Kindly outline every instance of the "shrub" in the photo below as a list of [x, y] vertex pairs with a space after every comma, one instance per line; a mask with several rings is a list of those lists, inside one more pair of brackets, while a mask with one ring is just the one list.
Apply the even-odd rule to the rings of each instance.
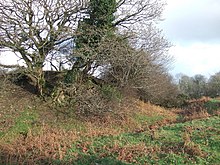
[[102, 115], [106, 113], [106, 112], [113, 111], [120, 101], [122, 97], [117, 89], [113, 87], [108, 85], [104, 85], [101, 87], [88, 80], [89, 81], [83, 82], [77, 82], [70, 84], [63, 84], [58, 88], [56, 88], [52, 95], [53, 101], [56, 109], [63, 112], [61, 113], [64, 113], [70, 115], [70, 114], [87, 116], [92, 115]]
[[120, 101], [122, 99], [122, 95], [121, 94], [117, 88], [110, 85], [103, 85], [100, 89], [102, 96], [106, 99], [114, 101], [117, 100], [115, 101]]

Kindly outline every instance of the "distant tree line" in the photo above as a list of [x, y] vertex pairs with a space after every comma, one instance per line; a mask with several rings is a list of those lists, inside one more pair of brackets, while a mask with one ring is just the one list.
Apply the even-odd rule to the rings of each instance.
[[220, 72], [218, 72], [213, 75], [212, 75], [208, 78], [207, 78], [204, 76], [199, 74], [192, 77], [186, 75], [180, 74], [179, 77], [178, 83], [178, 87], [181, 93], [190, 99], [195, 98], [200, 98], [203, 96], [208, 96], [213, 98], [215, 97], [219, 97], [220, 95]]

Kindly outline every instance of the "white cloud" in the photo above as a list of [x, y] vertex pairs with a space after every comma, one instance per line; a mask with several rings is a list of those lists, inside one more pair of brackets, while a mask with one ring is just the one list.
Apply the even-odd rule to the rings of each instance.
[[192, 76], [196, 74], [202, 74], [208, 76], [220, 71], [220, 44], [210, 44], [198, 43], [194, 43], [189, 46], [185, 46], [177, 45], [174, 47], [170, 49], [170, 54], [174, 56], [175, 60], [173, 73], [183, 73]]
[[175, 59], [174, 66], [172, 73], [184, 73], [190, 76], [197, 74], [202, 74], [208, 76], [220, 71], [220, 9], [220, 1], [218, 0], [166, 0], [168, 5], [166, 6], [163, 17], [165, 20], [161, 22], [160, 26], [163, 30], [165, 35], [171, 43], [175, 46], [170, 49], [170, 54], [174, 56]]
[[199, 41], [206, 42], [220, 42], [220, 31], [219, 33], [220, 25], [220, 1], [218, 0], [167, 0], [167, 5], [165, 9], [163, 17], [165, 20], [161, 24], [161, 25], [170, 40], [174, 41], [189, 42]]

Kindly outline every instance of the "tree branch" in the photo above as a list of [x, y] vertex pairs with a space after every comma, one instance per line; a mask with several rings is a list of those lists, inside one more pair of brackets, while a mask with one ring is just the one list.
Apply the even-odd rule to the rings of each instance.
[[23, 66], [17, 65], [9, 65], [1, 64], [0, 62], [0, 67], [7, 68], [23, 68]]

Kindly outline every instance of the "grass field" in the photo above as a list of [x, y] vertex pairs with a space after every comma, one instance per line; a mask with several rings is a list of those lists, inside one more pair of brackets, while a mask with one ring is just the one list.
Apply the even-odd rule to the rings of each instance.
[[[84, 118], [79, 118], [74, 116], [70, 117], [58, 113], [47, 103], [42, 101], [19, 87], [10, 85], [10, 87], [1, 88], [0, 101], [0, 164], [77, 164], [81, 165], [132, 164], [210, 164], [216, 165], [220, 164], [220, 117], [217, 112], [213, 115], [202, 112], [201, 114], [193, 114], [193, 117], [185, 116], [184, 111], [180, 109], [167, 110], [163, 108], [136, 100], [128, 100], [118, 112], [107, 114], [103, 116], [96, 116]], [[220, 111], [215, 106], [214, 111]]]
[[168, 126], [161, 127], [153, 132], [131, 133], [125, 133], [115, 136], [105, 136], [90, 138], [83, 138], [73, 144], [66, 157], [64, 158], [67, 160], [73, 159], [76, 164], [124, 164], [128, 163], [135, 164], [220, 164], [220, 117], [212, 117], [207, 119], [188, 122], [184, 123], [172, 124]]

